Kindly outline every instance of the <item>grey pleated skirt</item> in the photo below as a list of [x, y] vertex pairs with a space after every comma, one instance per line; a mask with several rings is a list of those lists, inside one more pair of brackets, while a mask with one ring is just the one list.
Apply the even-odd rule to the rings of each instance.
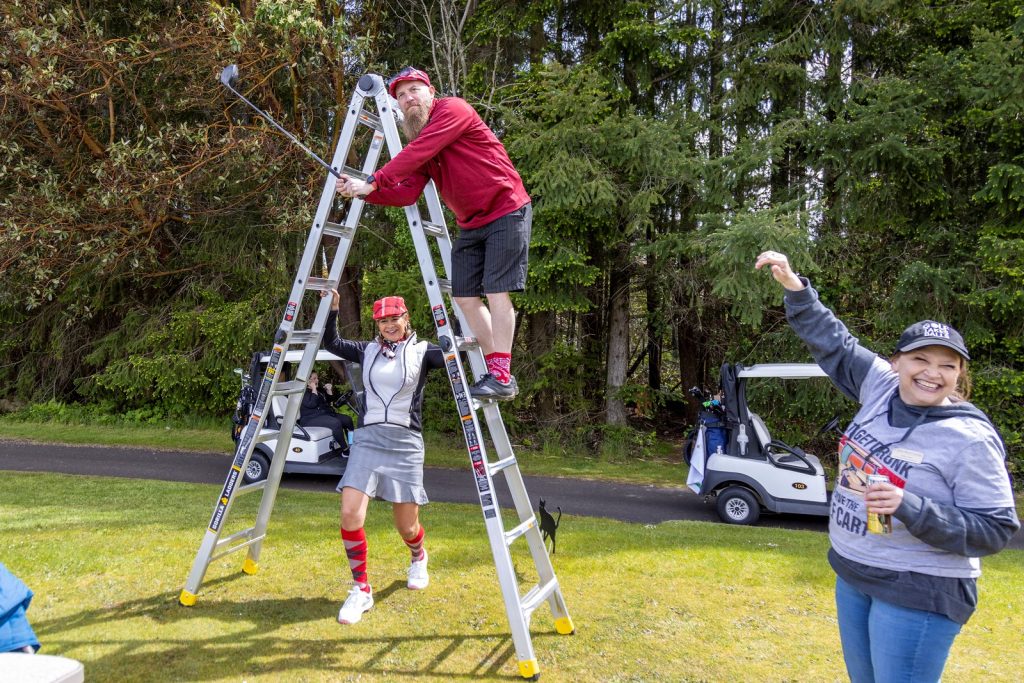
[[422, 506], [429, 502], [423, 484], [424, 445], [421, 433], [401, 426], [388, 424], [372, 424], [352, 431], [353, 440], [346, 470], [337, 487], [339, 492], [346, 486], [362, 491], [371, 498], [380, 498], [395, 503], [414, 502]]

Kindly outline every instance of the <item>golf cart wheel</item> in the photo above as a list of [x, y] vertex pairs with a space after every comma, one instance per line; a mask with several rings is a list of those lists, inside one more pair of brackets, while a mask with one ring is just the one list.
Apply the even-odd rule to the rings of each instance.
[[243, 480], [245, 484], [255, 483], [266, 479], [269, 471], [269, 460], [265, 455], [258, 451], [254, 451], [251, 455], [248, 463], [245, 469]]
[[716, 506], [717, 512], [722, 521], [731, 524], [752, 525], [758, 521], [760, 514], [760, 506], [756, 497], [748, 489], [738, 486], [732, 486], [718, 494]]

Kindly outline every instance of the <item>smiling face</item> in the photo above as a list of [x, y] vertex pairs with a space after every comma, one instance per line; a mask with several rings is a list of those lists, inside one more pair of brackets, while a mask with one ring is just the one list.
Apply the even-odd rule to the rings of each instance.
[[405, 339], [408, 334], [409, 324], [409, 317], [407, 313], [399, 316], [390, 316], [382, 318], [376, 321], [381, 336], [386, 340], [393, 343]]
[[891, 361], [892, 368], [899, 378], [899, 391], [901, 399], [908, 405], [925, 407], [930, 406], [948, 405], [950, 396], [956, 391], [964, 361], [956, 351], [944, 346], [932, 345], [897, 354]]

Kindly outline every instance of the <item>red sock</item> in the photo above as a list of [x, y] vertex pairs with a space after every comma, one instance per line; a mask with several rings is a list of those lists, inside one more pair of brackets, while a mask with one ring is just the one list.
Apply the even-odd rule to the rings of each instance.
[[418, 534], [412, 539], [403, 539], [403, 540], [410, 550], [412, 559], [412, 561], [418, 561], [422, 560], [424, 555], [423, 544], [425, 533], [425, 528], [421, 525]]
[[365, 533], [363, 528], [353, 531], [349, 531], [342, 528], [341, 535], [348, 559], [353, 581], [361, 586], [363, 590], [369, 592], [370, 588], [367, 579], [366, 567], [367, 561], [367, 543]]
[[510, 366], [511, 360], [511, 354], [495, 352], [485, 356], [488, 371], [502, 384], [509, 384], [511, 380]]

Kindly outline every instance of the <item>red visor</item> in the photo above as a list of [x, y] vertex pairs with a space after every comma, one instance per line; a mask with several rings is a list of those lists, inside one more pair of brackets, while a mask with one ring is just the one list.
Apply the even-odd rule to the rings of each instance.
[[399, 296], [389, 296], [378, 300], [374, 303], [373, 312], [373, 317], [375, 321], [388, 317], [395, 316], [399, 316], [408, 312], [403, 298]]
[[431, 83], [427, 74], [423, 71], [410, 67], [406, 67], [400, 71], [393, 77], [390, 80], [388, 85], [389, 93], [392, 97], [396, 97], [395, 92], [399, 83], [406, 81], [419, 81], [431, 88]]

